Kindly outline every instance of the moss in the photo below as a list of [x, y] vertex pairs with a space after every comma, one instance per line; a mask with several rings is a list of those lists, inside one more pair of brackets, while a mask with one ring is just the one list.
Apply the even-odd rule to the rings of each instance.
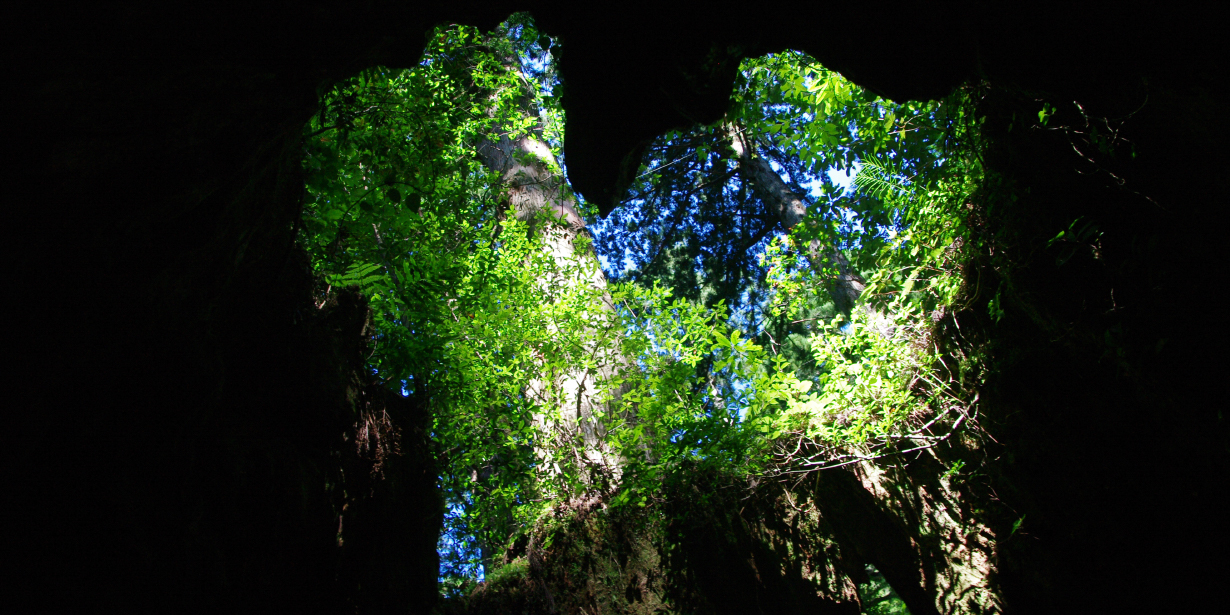
[[485, 581], [488, 587], [493, 589], [518, 586], [526, 582], [530, 573], [528, 559], [524, 557], [518, 557], [505, 564], [495, 567], [486, 574]]

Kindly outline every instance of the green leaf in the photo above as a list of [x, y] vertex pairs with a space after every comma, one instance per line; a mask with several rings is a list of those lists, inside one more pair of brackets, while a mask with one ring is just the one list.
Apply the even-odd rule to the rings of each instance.
[[1014, 522], [1010, 532], [1009, 537], [1013, 536], [1019, 530], [1022, 525], [1026, 515], [1024, 515], [1018, 519]]

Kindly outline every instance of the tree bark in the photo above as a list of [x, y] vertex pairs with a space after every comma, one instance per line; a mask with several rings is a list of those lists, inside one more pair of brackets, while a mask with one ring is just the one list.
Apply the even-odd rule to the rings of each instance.
[[[607, 281], [591, 247], [578, 248], [578, 239], [589, 238], [588, 231], [550, 149], [544, 142], [542, 121], [532, 104], [532, 97], [526, 91], [521, 97], [520, 111], [531, 118], [533, 127], [527, 134], [514, 134], [502, 127], [479, 142], [478, 153], [485, 167], [500, 174], [508, 194], [510, 214], [525, 222], [542, 239], [545, 249], [561, 270], [570, 273], [543, 282], [544, 287], [553, 283], [574, 287], [588, 286], [600, 300], [602, 310], [614, 312], [613, 300], [606, 289]], [[556, 376], [554, 382], [536, 381], [527, 393], [545, 404], [557, 403], [561, 422], [557, 425], [548, 425], [546, 416], [537, 416], [540, 426], [558, 431], [563, 439], [575, 442], [578, 435], [582, 446], [575, 451], [578, 464], [600, 469], [613, 479], [618, 479], [620, 460], [603, 443], [604, 431], [596, 416], [603, 408], [598, 396], [603, 381], [615, 375], [628, 361], [603, 341], [599, 330], [591, 329], [582, 342], [586, 351], [595, 357], [598, 368], [594, 370], [576, 367]], [[516, 72], [516, 59], [510, 59], [504, 65]], [[552, 387], [560, 393], [557, 402], [549, 397]], [[585, 265], [578, 271], [576, 263]], [[545, 450], [540, 456], [549, 457]]]
[[[784, 231], [788, 233], [806, 218], [807, 208], [802, 197], [793, 191], [765, 159], [756, 155], [754, 142], [747, 137], [743, 129], [731, 124], [728, 128], [731, 146], [738, 158], [738, 170], [745, 181], [751, 183], [754, 192], [777, 217]], [[849, 262], [836, 248], [823, 246], [819, 240], [811, 240], [807, 248], [807, 255], [815, 267], [820, 268], [827, 257], [836, 265], [838, 272], [830, 292], [838, 310], [848, 314], [852, 310], [865, 287], [865, 282], [853, 269]]]

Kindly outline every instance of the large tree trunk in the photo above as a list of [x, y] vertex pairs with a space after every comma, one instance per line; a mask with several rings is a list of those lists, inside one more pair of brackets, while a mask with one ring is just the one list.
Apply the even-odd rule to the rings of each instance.
[[[529, 93], [521, 95], [520, 111], [531, 118], [533, 127], [528, 133], [514, 134], [503, 127], [485, 137], [478, 147], [479, 156], [487, 168], [500, 174], [508, 194], [510, 215], [529, 224], [557, 265], [553, 279], [541, 281], [544, 291], [555, 284], [574, 289], [588, 286], [598, 304], [594, 308], [613, 316], [613, 300], [606, 290], [607, 280], [588, 241], [589, 234], [558, 164], [542, 136], [543, 127]], [[577, 366], [553, 377], [553, 381], [536, 381], [527, 393], [545, 408], [557, 407], [560, 421], [553, 423], [545, 414], [537, 417], [540, 426], [557, 434], [556, 441], [545, 446], [572, 446], [574, 460], [584, 475], [596, 469], [612, 479], [618, 479], [620, 461], [603, 443], [604, 430], [596, 416], [602, 411], [601, 390], [603, 381], [615, 375], [627, 362], [618, 351], [618, 345], [607, 342], [603, 323], [599, 322], [596, 327], [588, 330], [579, 342], [596, 367]], [[517, 70], [514, 58], [505, 64], [511, 70]], [[550, 452], [542, 450], [539, 457], [550, 458]]]

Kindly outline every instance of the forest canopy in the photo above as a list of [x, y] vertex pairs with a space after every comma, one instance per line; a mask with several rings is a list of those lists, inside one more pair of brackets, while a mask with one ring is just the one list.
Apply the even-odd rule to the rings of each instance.
[[561, 107], [554, 61], [559, 46], [521, 14], [489, 34], [463, 25], [437, 28], [419, 65], [408, 69], [371, 68], [323, 93], [321, 110], [305, 129], [304, 154], [308, 196], [299, 239], [311, 256], [321, 305], [342, 288], [360, 289], [370, 305], [373, 332], [368, 366], [372, 378], [429, 408], [447, 514], [441, 544], [443, 591], [466, 589], [553, 509], [595, 497], [610, 507], [657, 509], [668, 481], [701, 468], [741, 476], [802, 475], [925, 449], [977, 424], [976, 393], [985, 366], [976, 352], [952, 360], [934, 341], [934, 325], [959, 301], [967, 284], [962, 268], [981, 240], [969, 202], [983, 180], [971, 88], [941, 101], [896, 103], [867, 92], [797, 51], [744, 60], [728, 113], [720, 123], [672, 132], [653, 142], [622, 205], [603, 220], [565, 182]]

